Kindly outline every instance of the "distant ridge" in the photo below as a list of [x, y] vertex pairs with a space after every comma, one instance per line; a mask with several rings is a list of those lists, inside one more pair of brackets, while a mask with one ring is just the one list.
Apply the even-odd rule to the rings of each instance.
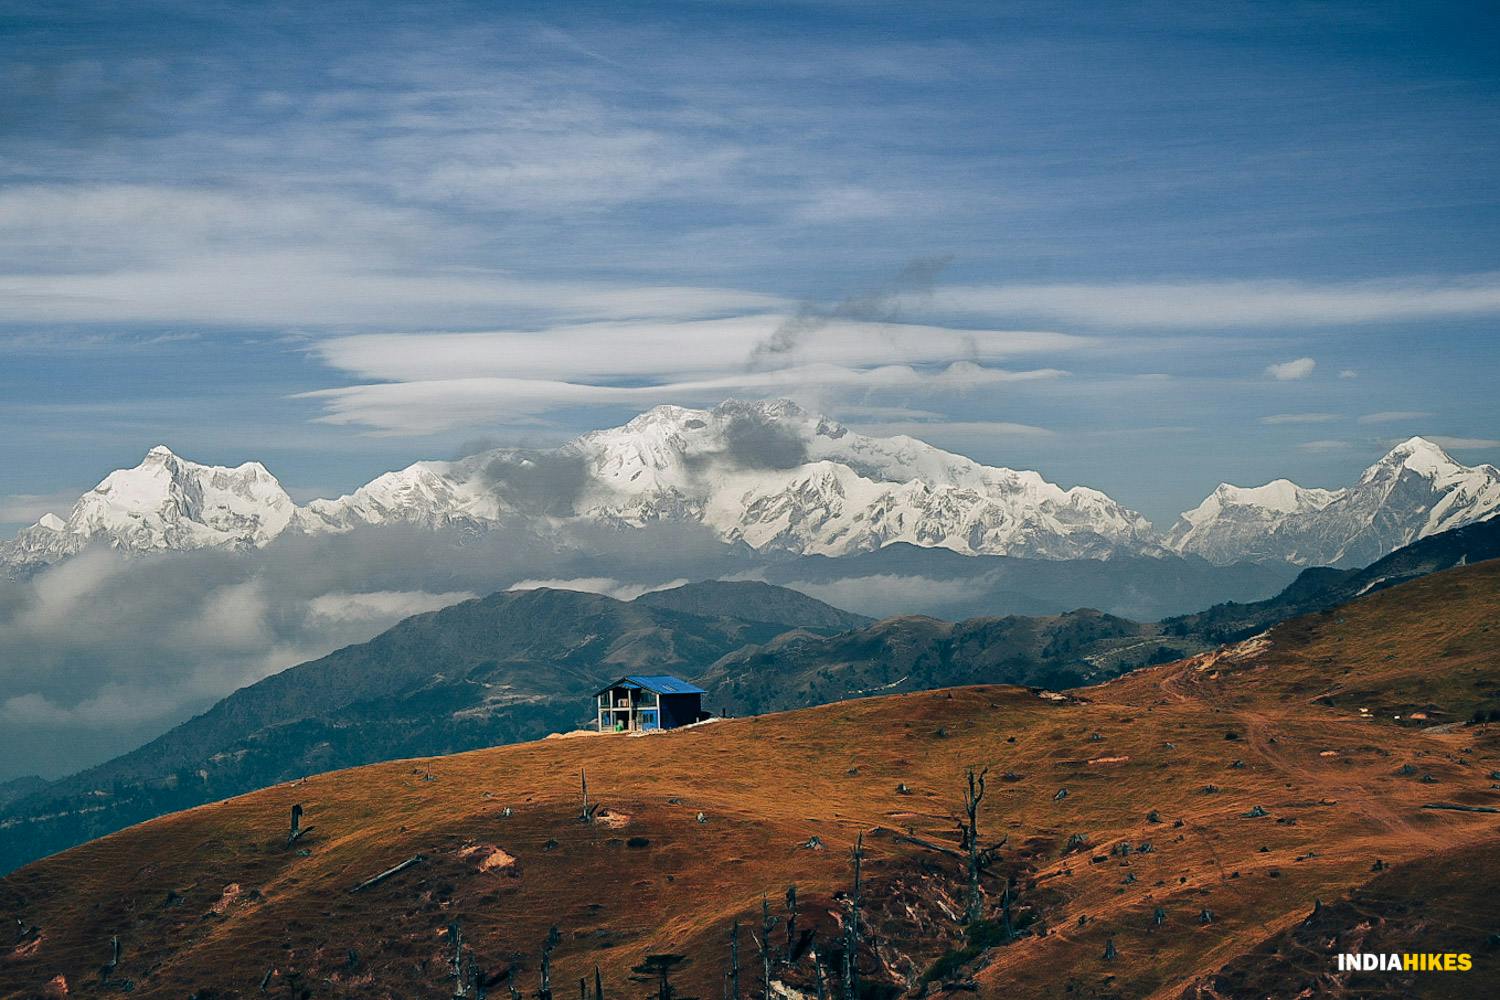
[[1416, 540], [1500, 514], [1500, 471], [1489, 465], [1466, 467], [1452, 459], [1439, 445], [1417, 436], [1400, 443], [1363, 473], [1355, 485], [1337, 490], [1305, 489], [1284, 479], [1249, 489], [1222, 484], [1200, 506], [1183, 514], [1165, 538], [1175, 551], [1200, 555], [1214, 562], [1227, 563], [1247, 559], [1278, 559], [1301, 565], [1360, 566]]
[[866, 625], [874, 619], [839, 609], [794, 590], [757, 581], [704, 581], [647, 593], [635, 599], [633, 603], [698, 615], [731, 617], [747, 621], [772, 623], [794, 628], [816, 628], [842, 631]]
[[557, 545], [569, 524], [626, 529], [661, 523], [701, 526], [726, 543], [764, 554], [847, 557], [901, 544], [961, 553], [1064, 560], [1183, 554], [1218, 563], [1274, 561], [1305, 565], [1360, 566], [1412, 541], [1500, 513], [1500, 469], [1462, 466], [1432, 442], [1416, 436], [1394, 447], [1353, 485], [1339, 490], [1307, 489], [1282, 479], [1252, 489], [1223, 484], [1163, 534], [1137, 513], [1096, 489], [1056, 486], [1037, 472], [987, 466], [906, 436], [871, 437], [784, 400], [730, 401], [708, 410], [660, 405], [615, 428], [593, 431], [553, 450], [494, 449], [453, 461], [422, 461], [380, 476], [346, 496], [296, 506], [267, 469], [253, 461], [233, 468], [197, 464], [158, 445], [134, 468], [115, 471], [78, 501], [65, 518], [51, 512], [0, 548], [0, 565], [14, 573], [50, 564], [97, 543], [128, 552], [259, 548], [284, 535], [338, 533], [363, 527], [397, 525], [476, 532], [505, 527]]
[[1201, 612], [1167, 619], [1162, 624], [1165, 631], [1174, 635], [1195, 635], [1212, 642], [1231, 642], [1248, 637], [1277, 622], [1339, 605], [1357, 597], [1447, 569], [1500, 558], [1500, 515], [1484, 521], [1424, 538], [1400, 549], [1360, 570], [1344, 570], [1327, 567], [1308, 568], [1280, 594], [1266, 600], [1246, 604], [1224, 603]]

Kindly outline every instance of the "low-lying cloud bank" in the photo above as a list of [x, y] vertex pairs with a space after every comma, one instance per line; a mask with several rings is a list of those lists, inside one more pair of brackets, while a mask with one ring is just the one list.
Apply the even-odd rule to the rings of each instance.
[[0, 781], [30, 772], [56, 778], [140, 745], [238, 688], [347, 644], [366, 641], [402, 618], [515, 586], [551, 586], [591, 590], [627, 600], [652, 589], [713, 575], [737, 560], [736, 552], [695, 527], [659, 527], [629, 533], [580, 533], [557, 544], [514, 531], [465, 536], [397, 528], [372, 529], [338, 536], [288, 538], [251, 553], [207, 551], [129, 558], [105, 549], [88, 551], [25, 580], [0, 580]]

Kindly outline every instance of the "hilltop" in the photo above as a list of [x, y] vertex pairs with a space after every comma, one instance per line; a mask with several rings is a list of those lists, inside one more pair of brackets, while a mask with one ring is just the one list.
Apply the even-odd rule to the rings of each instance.
[[[326, 774], [155, 820], [23, 868], [0, 881], [0, 911], [20, 922], [21, 940], [0, 958], [0, 994], [30, 997], [60, 976], [75, 990], [98, 982], [117, 934], [122, 957], [107, 977], [153, 997], [357, 996], [451, 995], [447, 927], [456, 921], [494, 996], [515, 968], [518, 989], [535, 990], [538, 956], [550, 925], [561, 931], [551, 970], [561, 996], [599, 967], [607, 996], [635, 995], [628, 972], [648, 952], [688, 956], [674, 980], [684, 995], [721, 996], [731, 922], [739, 919], [745, 995], [755, 995], [762, 893], [779, 922], [787, 884], [797, 884], [802, 923], [838, 977], [837, 914], [847, 912], [851, 845], [862, 835], [865, 853], [859, 971], [872, 997], [953, 981], [988, 997], [1286, 997], [1314, 987], [1333, 996], [1472, 996], [1500, 962], [1490, 938], [1500, 907], [1489, 887], [1500, 864], [1500, 816], [1423, 806], [1499, 807], [1500, 733], [1460, 723], [1500, 708], [1500, 562], [1436, 573], [1276, 627], [1263, 636], [1063, 696], [994, 685], [870, 698], [643, 737], [606, 736], [538, 742]], [[967, 942], [959, 920], [965, 890], [956, 834], [965, 764], [991, 767], [979, 816], [982, 845], [1003, 841], [985, 883], [985, 922]], [[1395, 950], [1471, 951], [1474, 974], [1337, 977], [1331, 954], [1363, 943]], [[812, 964], [805, 954], [776, 978], [811, 991]], [[287, 814], [298, 802], [313, 831], [288, 847]], [[1002, 886], [1013, 878], [1013, 943], [1002, 942]], [[580, 770], [599, 809], [592, 824], [578, 822]], [[352, 886], [418, 855], [422, 860], [357, 895]]]

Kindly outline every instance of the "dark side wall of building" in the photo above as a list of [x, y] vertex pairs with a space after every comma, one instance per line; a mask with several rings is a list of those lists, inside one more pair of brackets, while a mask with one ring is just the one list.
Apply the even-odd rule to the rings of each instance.
[[664, 728], [672, 728], [697, 722], [701, 713], [701, 695], [697, 694], [660, 695], [660, 725]]

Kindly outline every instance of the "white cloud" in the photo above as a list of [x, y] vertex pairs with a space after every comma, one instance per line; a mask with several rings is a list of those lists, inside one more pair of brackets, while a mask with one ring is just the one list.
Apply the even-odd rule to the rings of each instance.
[[1350, 446], [1347, 441], [1328, 439], [1322, 439], [1302, 443], [1297, 446], [1301, 451], [1312, 453], [1328, 453], [1346, 449]]
[[74, 710], [56, 704], [41, 694], [32, 692], [7, 698], [0, 706], [0, 716], [7, 724], [21, 728], [28, 728], [44, 726], [60, 726], [77, 722]]
[[1397, 422], [1424, 418], [1432, 416], [1432, 412], [1424, 411], [1382, 411], [1362, 415], [1356, 419], [1359, 424], [1375, 424]]
[[466, 266], [465, 251], [483, 245], [494, 234], [434, 212], [395, 208], [355, 197], [237, 187], [102, 184], [19, 185], [0, 192], [0, 322], [187, 322], [226, 325], [412, 325], [472, 326], [516, 313], [548, 322], [596, 318], [683, 317], [784, 307], [780, 297], [747, 291], [624, 280], [562, 280], [520, 276], [514, 270]]
[[[665, 321], [604, 322], [524, 331], [355, 335], [319, 342], [313, 350], [328, 364], [363, 378], [396, 381], [489, 377], [585, 380], [645, 376], [660, 379], [672, 376], [730, 372], [746, 367], [754, 352], [787, 318], [782, 314], [763, 314], [679, 322]], [[946, 362], [961, 359], [984, 363], [1031, 353], [1074, 351], [1092, 345], [1095, 339], [1045, 331], [961, 329], [912, 324], [841, 321], [828, 322], [792, 349], [777, 355], [781, 367], [823, 364], [857, 367]]]
[[379, 622], [386, 622], [440, 609], [479, 596], [473, 592], [461, 591], [430, 593], [423, 591], [374, 591], [370, 592], [337, 592], [320, 595], [308, 602], [307, 617], [321, 625]]
[[1316, 366], [1316, 361], [1308, 356], [1289, 361], [1270, 365], [1265, 369], [1266, 373], [1276, 380], [1283, 381], [1304, 379], [1310, 375]]
[[65, 517], [87, 487], [81, 487], [43, 494], [15, 494], [0, 497], [0, 523], [34, 523], [46, 513], [53, 513]]
[[979, 315], [1035, 318], [1100, 326], [1200, 328], [1271, 327], [1308, 324], [1340, 325], [1397, 320], [1500, 313], [1500, 275], [1488, 273], [1450, 279], [1422, 277], [1322, 284], [1296, 281], [1226, 281], [1159, 283], [1010, 285], [948, 287], [938, 291], [937, 304], [957, 312]]
[[45, 731], [52, 729], [78, 726], [119, 728], [153, 721], [191, 697], [179, 687], [128, 685], [110, 683], [99, 688], [96, 694], [74, 704], [60, 704], [42, 694], [31, 692], [10, 698], [0, 705], [0, 719], [20, 730]]
[[175, 629], [178, 644], [182, 647], [208, 650], [218, 653], [233, 650], [257, 650], [271, 644], [271, 629], [266, 617], [270, 609], [264, 581], [256, 578], [214, 589], [208, 592], [196, 613], [185, 617]]
[[1342, 369], [1337, 374], [1337, 378], [1345, 380], [1355, 379], [1358, 377], [1358, 373], [1351, 369]]
[[872, 393], [911, 393], [949, 396], [1014, 382], [1056, 378], [1066, 373], [1053, 367], [1011, 371], [995, 363], [1022, 355], [1079, 351], [1096, 346], [1096, 339], [1049, 331], [970, 329], [837, 317], [821, 318], [775, 352], [765, 350], [789, 321], [784, 313], [766, 313], [691, 320], [611, 321], [516, 330], [348, 335], [319, 342], [312, 349], [329, 365], [371, 382], [303, 394], [324, 404], [323, 422], [366, 427], [381, 435], [415, 435], [529, 420], [565, 407], [606, 406], [644, 409], [660, 403], [711, 404], [733, 395], [792, 397], [815, 408], [837, 410], [841, 400], [860, 410], [879, 410], [888, 405], [912, 411], [911, 399], [879, 400]]
[[1260, 418], [1259, 422], [1266, 425], [1284, 425], [1311, 424], [1332, 422], [1340, 419], [1338, 414], [1313, 412], [1307, 413], [1273, 414]]
[[533, 590], [542, 588], [593, 593], [628, 602], [644, 594], [675, 588], [691, 582], [684, 577], [663, 583], [649, 584], [625, 582], [611, 577], [584, 577], [582, 578], [534, 579], [521, 580], [508, 587], [509, 591]]
[[0, 274], [0, 322], [196, 322], [227, 325], [404, 325], [437, 321], [450, 325], [471, 325], [493, 319], [497, 313], [518, 312], [551, 319], [648, 316], [682, 316], [774, 306], [781, 301], [773, 296], [723, 289], [610, 282], [527, 280], [492, 271], [432, 268], [393, 271], [384, 263], [341, 252], [290, 249], [256, 254], [240, 253], [78, 274]]
[[957, 361], [939, 370], [922, 370], [903, 364], [859, 370], [833, 365], [817, 365], [764, 372], [744, 372], [694, 380], [635, 386], [608, 385], [551, 380], [487, 377], [371, 384], [315, 391], [301, 396], [321, 400], [328, 411], [319, 420], [333, 424], [366, 426], [381, 434], [400, 435], [430, 434], [455, 428], [488, 426], [569, 406], [610, 405], [645, 409], [661, 403], [697, 404], [716, 403], [739, 393], [755, 396], [777, 395], [823, 400], [832, 394], [883, 391], [927, 391], [948, 394], [1015, 382], [1057, 378], [1067, 373], [1054, 369], [1012, 371]]
[[83, 617], [85, 608], [95, 603], [92, 599], [96, 592], [124, 572], [125, 568], [121, 560], [111, 553], [91, 548], [41, 573], [31, 581], [31, 598], [10, 623], [18, 633], [46, 633], [66, 628]]

